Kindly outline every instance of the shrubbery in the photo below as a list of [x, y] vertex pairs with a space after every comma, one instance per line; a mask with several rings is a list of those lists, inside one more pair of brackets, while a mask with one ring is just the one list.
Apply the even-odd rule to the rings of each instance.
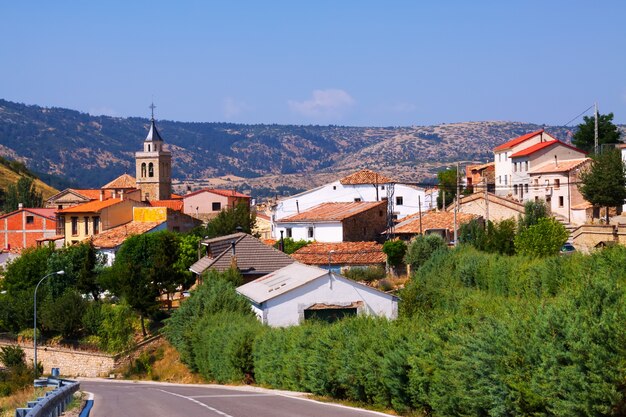
[[385, 278], [386, 274], [385, 269], [379, 266], [372, 267], [353, 267], [343, 272], [342, 275], [350, 279], [357, 281], [364, 281], [369, 282]]

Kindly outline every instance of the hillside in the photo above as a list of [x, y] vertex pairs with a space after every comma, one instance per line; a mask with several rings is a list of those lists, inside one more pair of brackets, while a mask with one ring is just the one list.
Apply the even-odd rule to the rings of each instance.
[[[0, 190], [7, 191], [9, 184], [14, 184], [23, 176], [31, 176], [33, 175], [24, 168], [21, 164], [12, 163], [6, 160], [0, 159]], [[45, 199], [59, 192], [58, 190], [35, 177], [35, 186], [38, 191], [41, 192], [44, 198]]]
[[[568, 141], [573, 129], [516, 122], [472, 122], [426, 126], [392, 127], [303, 126], [283, 125], [250, 125], [226, 123], [197, 123], [160, 120], [158, 126], [165, 141], [173, 152], [173, 177], [181, 188], [223, 183], [223, 179], [209, 182], [210, 177], [237, 176], [225, 181], [245, 192], [252, 187], [264, 187], [262, 194], [269, 195], [278, 187], [287, 192], [310, 187], [363, 167], [378, 170], [395, 178], [417, 182], [432, 180], [438, 170], [458, 161], [486, 161], [492, 157], [491, 149], [496, 145], [518, 135], [542, 128], [559, 138]], [[97, 187], [125, 172], [134, 174], [134, 152], [140, 149], [149, 123], [149, 119], [94, 116], [68, 109], [31, 106], [0, 100], [0, 155], [22, 161], [33, 171], [62, 176], [81, 187]]]

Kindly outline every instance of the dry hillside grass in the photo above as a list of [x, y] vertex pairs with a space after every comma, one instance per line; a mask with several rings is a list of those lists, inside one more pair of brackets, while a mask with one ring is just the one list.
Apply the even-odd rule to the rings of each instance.
[[[7, 190], [10, 184], [15, 184], [19, 179], [22, 175], [18, 174], [5, 166], [0, 164], [0, 189]], [[59, 191], [38, 179], [35, 179], [35, 186], [38, 191], [42, 192], [44, 200], [58, 193]]]

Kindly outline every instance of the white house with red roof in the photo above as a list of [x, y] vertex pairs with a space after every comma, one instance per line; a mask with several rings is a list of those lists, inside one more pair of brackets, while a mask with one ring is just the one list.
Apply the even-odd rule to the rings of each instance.
[[[397, 182], [390, 178], [370, 170], [365, 169], [347, 176], [338, 180], [289, 197], [278, 200], [272, 208], [272, 220], [274, 224], [283, 218], [296, 215], [313, 207], [323, 203], [375, 202], [385, 200], [390, 198], [393, 209], [394, 218], [401, 219], [412, 214], [419, 212], [419, 204], [423, 212], [436, 207], [437, 191], [425, 189], [414, 185]], [[276, 239], [280, 237], [274, 227], [272, 237]]]

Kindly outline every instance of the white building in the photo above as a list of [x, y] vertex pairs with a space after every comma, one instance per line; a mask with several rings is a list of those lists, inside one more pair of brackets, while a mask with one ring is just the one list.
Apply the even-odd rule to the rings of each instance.
[[237, 292], [243, 295], [251, 301], [253, 310], [262, 323], [275, 327], [282, 327], [299, 324], [308, 319], [319, 319], [331, 321], [347, 316], [360, 315], [370, 315], [386, 317], [390, 319], [397, 319], [397, 297], [358, 283], [326, 270], [296, 262], [272, 273], [237, 288]]
[[537, 144], [557, 140], [542, 129], [538, 131], [529, 133], [511, 140], [494, 148], [495, 174], [495, 180], [496, 194], [502, 196], [513, 195], [513, 164], [511, 159], [511, 155]]
[[[426, 211], [436, 207], [437, 192], [428, 192], [423, 188], [401, 183], [396, 183], [384, 176], [369, 170], [362, 170], [339, 180], [278, 201], [273, 208], [272, 221], [280, 220], [285, 217], [291, 216], [323, 203], [330, 202], [372, 202], [381, 201], [391, 195], [394, 215], [399, 219], [415, 213], [419, 212], [418, 204], [421, 203], [422, 211]], [[272, 235], [275, 239], [280, 237], [275, 229]]]

